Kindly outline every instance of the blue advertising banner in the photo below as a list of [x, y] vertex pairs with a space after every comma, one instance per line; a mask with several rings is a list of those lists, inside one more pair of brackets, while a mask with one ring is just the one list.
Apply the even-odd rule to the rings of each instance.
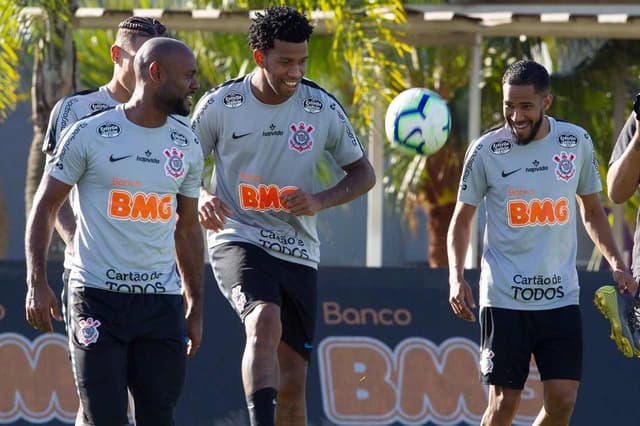
[[[457, 319], [449, 309], [447, 270], [395, 268], [340, 268], [320, 268], [317, 338], [310, 368], [307, 395], [310, 425], [478, 425], [487, 402], [487, 390], [478, 383], [478, 346], [479, 326]], [[71, 375], [63, 324], [56, 324], [56, 334], [35, 333], [24, 319], [25, 271], [23, 262], [0, 262], [0, 424], [19, 425], [46, 424], [55, 426], [73, 424], [78, 402]], [[236, 315], [220, 294], [213, 280], [211, 270], [206, 269], [206, 288], [204, 342], [196, 356], [189, 361], [187, 383], [177, 411], [177, 426], [249, 426], [240, 379], [240, 364], [244, 340], [243, 329]], [[611, 283], [610, 272], [580, 272], [585, 343], [584, 374], [572, 425], [635, 424], [640, 416], [640, 383], [637, 379], [640, 360], [623, 358], [609, 338], [609, 325], [591, 303], [596, 287]], [[533, 360], [515, 425], [530, 425], [542, 405], [542, 384]], [[51, 263], [49, 273], [50, 283], [57, 291], [60, 287], [61, 264]], [[477, 284], [477, 271], [467, 271], [467, 280]]]

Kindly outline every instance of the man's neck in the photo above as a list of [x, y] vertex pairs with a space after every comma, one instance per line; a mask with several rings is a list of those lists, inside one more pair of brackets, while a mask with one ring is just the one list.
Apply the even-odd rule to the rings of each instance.
[[275, 93], [274, 92], [261, 69], [250, 76], [250, 87], [253, 94], [258, 100], [267, 105], [277, 105], [287, 101]]
[[123, 103], [127, 102], [130, 98], [131, 94], [121, 85], [119, 83], [115, 77], [106, 85], [107, 90], [109, 94], [113, 99], [119, 103]]
[[152, 102], [138, 98], [137, 99], [135, 96], [124, 104], [124, 113], [127, 119], [138, 126], [149, 128], [157, 128], [165, 125], [168, 117], [166, 113], [154, 107]]

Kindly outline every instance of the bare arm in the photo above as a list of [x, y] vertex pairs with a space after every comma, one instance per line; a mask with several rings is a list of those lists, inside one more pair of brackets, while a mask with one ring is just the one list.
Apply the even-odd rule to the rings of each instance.
[[[72, 246], [73, 244], [73, 240], [76, 228], [76, 219], [67, 196], [63, 202], [58, 211], [55, 222], [55, 229], [67, 247]], [[45, 173], [48, 163], [54, 158], [47, 153], [45, 165]], [[56, 136], [50, 136], [52, 132], [50, 129], [52, 125], [50, 122], [48, 132], [50, 138]], [[59, 107], [61, 101], [55, 107]]]
[[76, 219], [68, 198], [63, 201], [63, 202], [58, 211], [55, 222], [55, 228], [62, 239], [67, 246], [73, 246], [73, 240], [76, 228]]
[[476, 206], [470, 205], [459, 201], [456, 205], [450, 224], [447, 236], [447, 249], [449, 268], [449, 280], [450, 292], [449, 301], [453, 311], [459, 317], [468, 321], [475, 321], [475, 315], [471, 309], [475, 307], [475, 302], [471, 288], [464, 278], [464, 263], [470, 239], [471, 223], [476, 211]]
[[626, 149], [620, 158], [615, 161], [608, 170], [607, 177], [608, 195], [611, 200], [616, 203], [622, 203], [629, 199], [635, 192], [640, 181], [640, 135], [638, 130], [640, 126], [636, 119], [636, 127], [635, 132]]
[[319, 211], [324, 209], [346, 203], [362, 195], [368, 191], [374, 186], [376, 177], [373, 168], [367, 158], [363, 156], [358, 160], [342, 168], [347, 173], [337, 184], [323, 191], [313, 194], [309, 194], [300, 190], [285, 194], [280, 199], [294, 215], [314, 215]]
[[57, 298], [49, 286], [46, 275], [46, 256], [54, 227], [55, 217], [60, 206], [67, 196], [72, 187], [45, 174], [35, 195], [33, 206], [27, 222], [25, 236], [27, 276], [26, 277], [27, 291], [25, 307], [27, 321], [35, 328], [51, 333], [53, 329], [49, 315], [60, 321], [62, 320], [59, 311]]
[[203, 260], [204, 246], [202, 234], [198, 221], [198, 199], [185, 197], [178, 194], [178, 216], [174, 235], [177, 265], [182, 279], [184, 296], [186, 304], [185, 316], [189, 341], [188, 350], [188, 355], [193, 356], [200, 345], [202, 338], [203, 306]]
[[603, 255], [613, 270], [613, 277], [617, 284], [620, 290], [629, 290], [631, 294], [635, 294], [636, 288], [636, 284], [616, 246], [613, 237], [607, 218], [598, 198], [598, 193], [579, 196], [577, 198], [583, 222], [587, 233]]

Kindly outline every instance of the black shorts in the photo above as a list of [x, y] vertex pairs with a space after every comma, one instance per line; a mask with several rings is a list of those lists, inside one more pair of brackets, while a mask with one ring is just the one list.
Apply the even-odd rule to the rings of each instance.
[[495, 385], [515, 389], [523, 389], [528, 375], [531, 358], [533, 354], [542, 381], [556, 379], [580, 380], [582, 371], [582, 349], [583, 345], [581, 316], [579, 306], [573, 305], [556, 309], [528, 311], [486, 307], [482, 309], [480, 314], [481, 334], [480, 381], [485, 384]]
[[282, 340], [308, 361], [313, 345], [315, 331], [317, 296], [317, 270], [310, 267], [282, 260], [271, 255], [258, 246], [248, 243], [233, 242], [216, 246], [210, 249], [210, 258], [214, 275], [221, 291], [231, 304], [242, 320], [259, 304], [267, 302], [276, 304], [281, 308]]
[[128, 387], [133, 395], [137, 425], [174, 425], [174, 410], [184, 385], [186, 362], [185, 325], [183, 300], [181, 295], [126, 294], [91, 288], [69, 288], [68, 289], [68, 311], [71, 356], [74, 377], [79, 394], [85, 425], [105, 426], [128, 425]]

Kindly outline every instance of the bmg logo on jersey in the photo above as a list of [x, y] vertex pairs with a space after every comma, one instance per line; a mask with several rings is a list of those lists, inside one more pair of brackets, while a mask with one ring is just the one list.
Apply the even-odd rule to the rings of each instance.
[[536, 226], [561, 225], [566, 224], [570, 217], [569, 201], [565, 196], [555, 200], [549, 198], [541, 199], [535, 198], [527, 201], [522, 199], [510, 200], [507, 204], [507, 209], [509, 225], [513, 227]]
[[298, 187], [292, 186], [288, 186], [281, 188], [276, 185], [267, 185], [261, 184], [257, 187], [249, 184], [239, 184], [239, 195], [241, 208], [245, 210], [252, 210], [265, 211], [269, 210], [276, 211], [288, 210], [287, 206], [280, 200], [280, 196], [296, 191]]
[[114, 219], [147, 222], [167, 222], [171, 219], [173, 212], [173, 196], [170, 194], [163, 194], [138, 192], [134, 193], [124, 190], [114, 189], [109, 192], [108, 216]]

